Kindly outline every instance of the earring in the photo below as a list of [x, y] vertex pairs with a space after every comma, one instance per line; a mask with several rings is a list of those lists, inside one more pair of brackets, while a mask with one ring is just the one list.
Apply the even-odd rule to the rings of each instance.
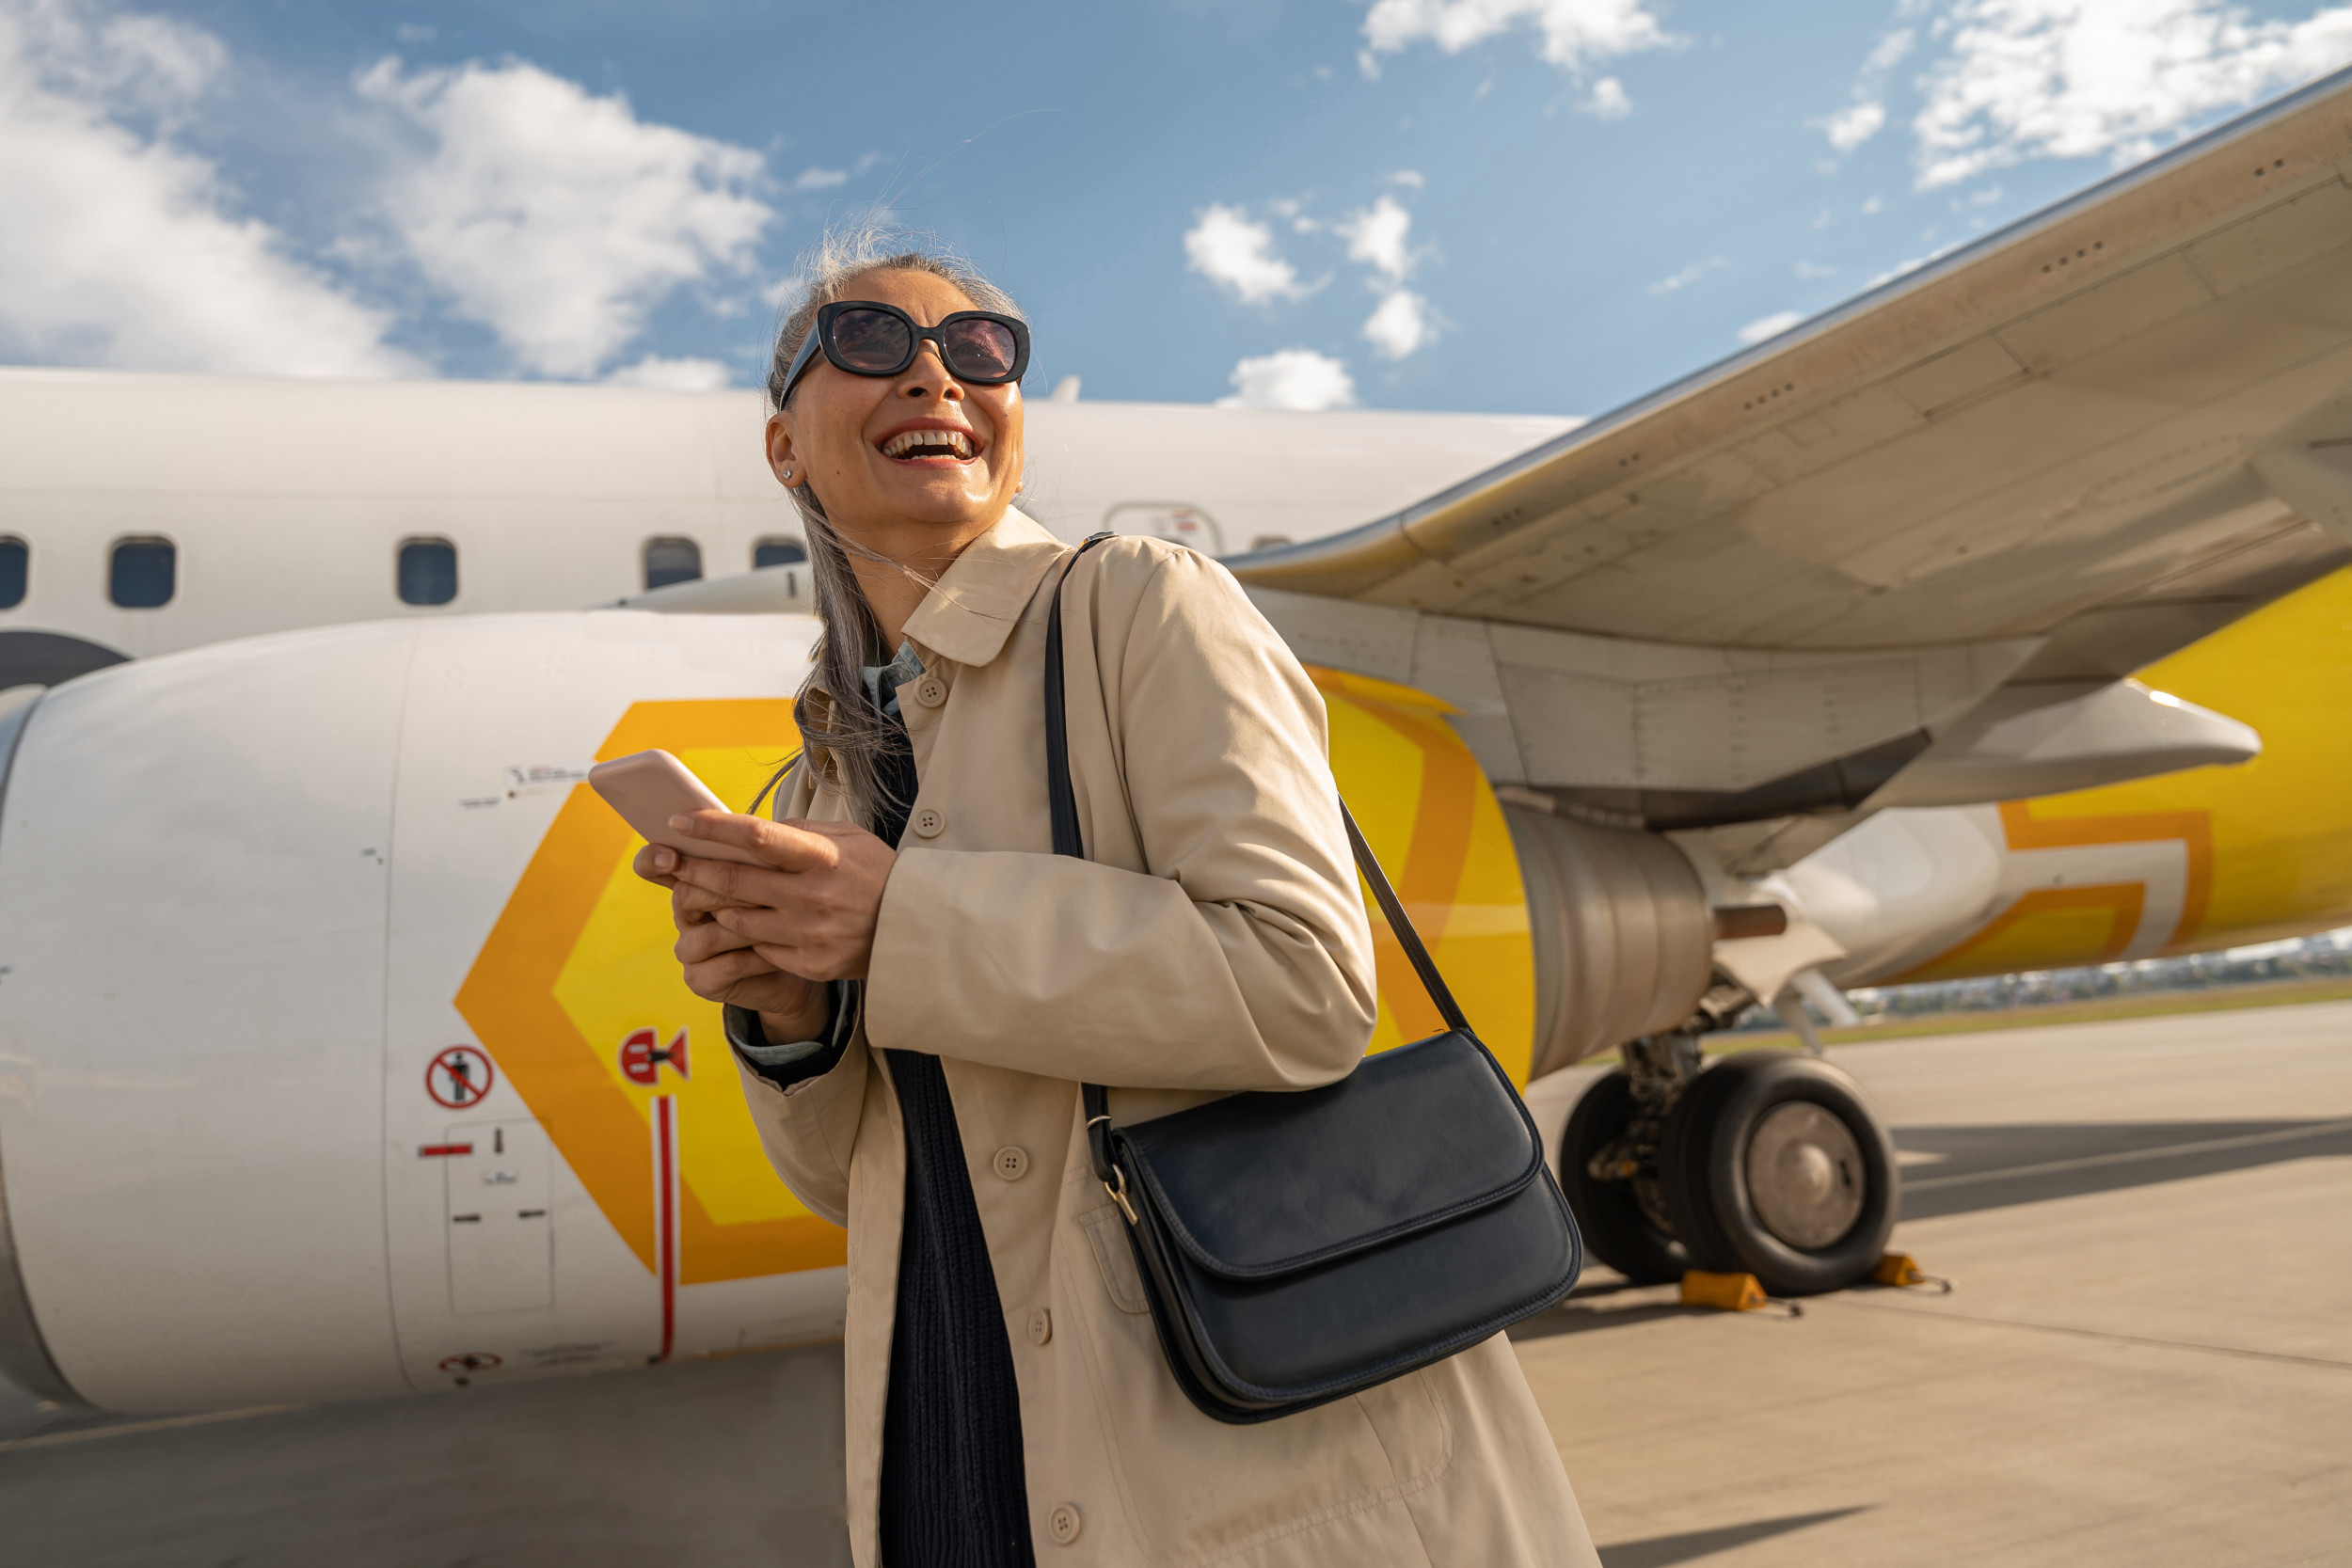
[[789, 479], [792, 475], [792, 470], [787, 469], [782, 470], [781, 477], [785, 479]]

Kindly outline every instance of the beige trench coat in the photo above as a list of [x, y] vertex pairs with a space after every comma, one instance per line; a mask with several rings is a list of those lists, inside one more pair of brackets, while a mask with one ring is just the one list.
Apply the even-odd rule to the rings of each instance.
[[[1222, 567], [1177, 546], [1121, 538], [1087, 554], [1065, 593], [1069, 747], [1089, 862], [1050, 854], [1041, 701], [1045, 610], [1066, 546], [1015, 511], [960, 557], [906, 626], [926, 675], [898, 689], [921, 783], [881, 909], [862, 1022], [838, 1066], [786, 1091], [745, 1070], [744, 1089], [774, 1164], [809, 1207], [849, 1227], [846, 1464], [850, 1543], [860, 1568], [878, 1564], [877, 1505], [905, 1168], [900, 1114], [880, 1046], [943, 1057], [1017, 1370], [1030, 1522], [1041, 1564], [1424, 1565], [1597, 1564], [1558, 1456], [1507, 1341], [1498, 1337], [1435, 1367], [1314, 1411], [1247, 1427], [1216, 1423], [1189, 1404], [1163, 1362], [1120, 1214], [1089, 1169], [1079, 1083], [1106, 1083], [1121, 1122], [1179, 1108], [1216, 1092], [1313, 1086], [1343, 1076], [1365, 1049], [1375, 1019], [1372, 944], [1327, 768], [1325, 706], [1295, 658]], [[835, 820], [848, 815], [814, 752], [777, 816]]]

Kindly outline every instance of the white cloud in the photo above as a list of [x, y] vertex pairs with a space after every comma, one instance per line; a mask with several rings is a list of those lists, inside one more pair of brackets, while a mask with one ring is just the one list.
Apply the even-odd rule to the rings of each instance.
[[1633, 104], [1622, 84], [1615, 76], [1606, 76], [1595, 82], [1587, 98], [1580, 106], [1584, 111], [1605, 121], [1626, 118], [1633, 112]]
[[1755, 320], [1739, 329], [1737, 336], [1741, 345], [1753, 345], [1780, 335], [1804, 319], [1799, 311], [1784, 310]]
[[848, 170], [812, 166], [803, 170], [791, 182], [791, 189], [797, 192], [806, 192], [834, 188], [846, 183], [851, 176]]
[[1686, 266], [1676, 273], [1647, 285], [1646, 292], [1653, 295], [1662, 295], [1680, 290], [1716, 271], [1727, 269], [1730, 264], [1726, 257], [1717, 256]]
[[2199, 119], [2247, 103], [2352, 60], [2352, 6], [2325, 8], [2299, 22], [2254, 21], [2244, 8], [2216, 0], [1959, 0], [1943, 24], [1949, 50], [1924, 77], [1926, 103], [1913, 123], [1916, 182], [1922, 190], [1947, 185], [2030, 159], [2104, 156], [2122, 164], [2149, 154]]
[[[1883, 77], [1910, 55], [1916, 41], [1916, 34], [1911, 28], [1897, 28], [1883, 35], [1866, 58], [1863, 70], [1866, 81]], [[1905, 9], [1915, 9], [1915, 6], [1906, 6]]]
[[414, 362], [383, 342], [390, 317], [358, 301], [294, 255], [278, 230], [238, 213], [215, 166], [175, 140], [179, 127], [229, 68], [228, 52], [212, 33], [156, 15], [109, 13], [58, 0], [23, 0], [0, 9], [0, 352], [10, 357], [79, 364], [225, 372], [374, 376], [415, 371]]
[[1408, 246], [1412, 214], [1390, 196], [1381, 195], [1371, 208], [1353, 213], [1334, 226], [1337, 233], [1347, 242], [1347, 259], [1371, 266], [1391, 283], [1399, 282], [1411, 272], [1414, 259]]
[[732, 383], [731, 369], [723, 362], [714, 358], [690, 357], [664, 357], [650, 354], [634, 363], [612, 371], [602, 379], [612, 385], [677, 391], [701, 391], [723, 389]]
[[1420, 190], [1425, 187], [1426, 182], [1424, 175], [1419, 171], [1411, 169], [1402, 169], [1388, 176], [1389, 181], [1401, 186], [1415, 190]]
[[1425, 298], [1408, 290], [1399, 289], [1385, 293], [1360, 330], [1363, 336], [1385, 358], [1403, 359], [1435, 340], [1436, 324]]
[[1230, 378], [1237, 392], [1216, 401], [1218, 406], [1316, 411], [1350, 405], [1355, 401], [1352, 378], [1343, 362], [1309, 349], [1294, 348], [1239, 361]]
[[1864, 201], [1858, 210], [1863, 215], [1876, 215], [1884, 210], [1885, 203], [1883, 196], [1875, 194]]
[[1803, 280], [1817, 280], [1837, 276], [1840, 270], [1836, 265], [1799, 260], [1792, 269], [1794, 277]]
[[1199, 214], [1195, 226], [1183, 236], [1189, 267], [1234, 293], [1245, 304], [1259, 304], [1305, 297], [1315, 287], [1302, 284], [1295, 268], [1275, 251], [1272, 232], [1265, 225], [1250, 219], [1241, 208], [1213, 205]]
[[1563, 70], [1580, 72], [1597, 61], [1676, 43], [1643, 0], [1375, 0], [1361, 29], [1370, 47], [1362, 57], [1367, 74], [1376, 77], [1375, 54], [1400, 52], [1418, 42], [1431, 42], [1446, 54], [1456, 54], [1503, 33], [1527, 25], [1541, 35], [1541, 57]]
[[[1916, 42], [1916, 33], [1910, 27], [1898, 27], [1882, 36], [1865, 59], [1851, 88], [1853, 101], [1847, 108], [1807, 124], [1824, 132], [1835, 151], [1841, 155], [1851, 152], [1875, 136], [1887, 121], [1885, 103], [1889, 73], [1911, 53]], [[1925, 0], [1903, 0], [1902, 11], [1915, 14], [1921, 9]], [[1835, 162], [1820, 166], [1821, 173], [1835, 173]]]
[[1883, 103], [1874, 101], [1857, 103], [1820, 121], [1810, 122], [1823, 130], [1833, 148], [1841, 154], [1852, 151], [1874, 136], [1885, 124], [1886, 113]]
[[426, 145], [423, 154], [393, 174], [385, 192], [386, 212], [412, 258], [463, 314], [487, 325], [526, 368], [552, 375], [591, 375], [641, 332], [651, 309], [678, 287], [746, 269], [773, 211], [753, 193], [763, 181], [764, 160], [751, 150], [639, 119], [622, 95], [601, 98], [526, 62], [409, 71], [389, 58], [355, 79], [361, 97], [394, 112]]

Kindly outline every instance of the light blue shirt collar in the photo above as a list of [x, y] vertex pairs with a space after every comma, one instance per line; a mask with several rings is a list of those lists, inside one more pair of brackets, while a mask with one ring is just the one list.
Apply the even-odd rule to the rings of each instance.
[[894, 718], [901, 717], [897, 689], [907, 681], [919, 677], [924, 672], [924, 666], [909, 641], [903, 640], [894, 659], [884, 666], [865, 666], [862, 671], [865, 687], [875, 706], [885, 715]]

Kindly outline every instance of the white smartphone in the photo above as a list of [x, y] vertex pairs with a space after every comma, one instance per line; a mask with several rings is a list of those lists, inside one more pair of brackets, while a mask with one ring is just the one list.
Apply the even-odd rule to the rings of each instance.
[[663, 845], [687, 855], [754, 864], [767, 864], [752, 851], [680, 834], [669, 827], [672, 816], [705, 810], [729, 810], [703, 782], [675, 755], [663, 750], [649, 750], [597, 764], [590, 771], [586, 782], [649, 844]]

